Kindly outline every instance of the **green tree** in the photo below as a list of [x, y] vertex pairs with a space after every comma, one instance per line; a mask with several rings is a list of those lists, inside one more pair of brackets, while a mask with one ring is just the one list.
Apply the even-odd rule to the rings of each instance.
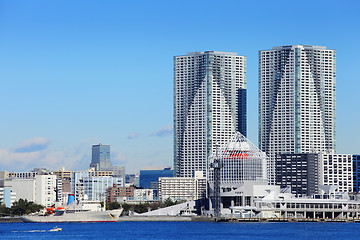
[[164, 201], [165, 208], [166, 207], [168, 207], [176, 204], [170, 197], [168, 198]]
[[10, 214], [10, 208], [8, 208], [4, 205], [6, 204], [1, 204], [0, 207], [0, 217], [5, 216], [9, 216]]
[[160, 208], [160, 203], [158, 202], [154, 202], [150, 204], [149, 207], [151, 210], [156, 210]]
[[19, 201], [15, 201], [10, 209], [10, 214], [13, 215], [20, 215], [27, 214], [40, 211], [44, 207], [40, 205], [36, 204], [32, 202], [27, 202], [29, 201], [25, 199], [19, 199]]
[[119, 209], [120, 208], [120, 204], [116, 202], [109, 202], [111, 203], [107, 203], [107, 208], [108, 210]]
[[134, 212], [139, 213], [143, 213], [148, 212], [149, 203], [142, 203], [144, 204], [140, 204], [134, 205]]

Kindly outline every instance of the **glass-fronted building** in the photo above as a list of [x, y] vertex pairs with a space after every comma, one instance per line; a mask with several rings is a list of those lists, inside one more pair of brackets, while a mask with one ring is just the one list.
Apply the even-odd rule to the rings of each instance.
[[360, 182], [360, 155], [352, 155], [353, 169], [353, 192], [359, 192]]
[[93, 145], [92, 148], [92, 158], [91, 162], [90, 167], [93, 167], [97, 170], [95, 171], [104, 170], [108, 170], [112, 169], [112, 165], [110, 159], [110, 145], [107, 145], [100, 144], [96, 145]]
[[160, 177], [173, 177], [174, 173], [174, 171], [170, 168], [164, 168], [162, 169], [151, 169], [145, 170], [147, 169], [140, 170], [139, 183], [139, 187], [149, 189], [155, 189], [159, 188], [157, 186], [159, 178]]
[[319, 193], [319, 154], [315, 153], [309, 153], [307, 154], [278, 154], [276, 160], [275, 166], [276, 180], [276, 185], [278, 185], [282, 188], [291, 188], [291, 193], [300, 196], [310, 196]]

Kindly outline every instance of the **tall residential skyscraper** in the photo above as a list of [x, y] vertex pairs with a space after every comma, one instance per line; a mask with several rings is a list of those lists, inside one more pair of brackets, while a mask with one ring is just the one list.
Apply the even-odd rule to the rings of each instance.
[[237, 53], [209, 51], [188, 53], [186, 56], [178, 56], [174, 57], [174, 175], [178, 177], [193, 177], [194, 171], [201, 171], [206, 172], [208, 158], [215, 149], [223, 144], [238, 131], [246, 136], [246, 56], [237, 56]]
[[272, 184], [275, 180], [275, 164], [276, 154], [295, 153], [303, 153], [335, 151], [335, 118], [336, 76], [336, 51], [327, 49], [323, 46], [296, 45], [276, 47], [270, 50], [259, 51], [259, 139], [260, 149], [268, 154], [270, 158], [269, 173], [269, 177]]
[[102, 145], [101, 143], [98, 145], [93, 145], [92, 148], [92, 158], [91, 162], [90, 167], [95, 167], [96, 170], [112, 170], [112, 165], [110, 159], [110, 145]]

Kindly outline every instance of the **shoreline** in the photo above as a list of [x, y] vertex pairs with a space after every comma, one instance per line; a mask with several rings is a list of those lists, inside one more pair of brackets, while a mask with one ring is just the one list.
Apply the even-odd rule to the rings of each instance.
[[[249, 223], [247, 222], [257, 223], [285, 222], [293, 223], [296, 222], [311, 222], [334, 223], [360, 223], [360, 219], [342, 218], [338, 218], [334, 219], [330, 218], [272, 218], [229, 218], [225, 217], [217, 218], [213, 217], [195, 216], [124, 216], [119, 218], [117, 222], [223, 222], [236, 223], [234, 222], [243, 223]], [[11, 217], [9, 218], [0, 218], [0, 223], [22, 223], [21, 217]]]

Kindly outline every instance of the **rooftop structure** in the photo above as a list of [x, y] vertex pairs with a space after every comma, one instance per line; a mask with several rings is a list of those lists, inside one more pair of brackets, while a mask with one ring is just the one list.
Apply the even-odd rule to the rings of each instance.
[[[220, 160], [221, 164], [220, 177], [220, 185], [226, 185], [237, 184], [250, 181], [255, 182], [267, 182], [267, 155], [261, 151], [243, 135], [238, 132], [231, 137], [228, 141], [215, 150], [209, 159], [209, 163], [213, 163], [216, 158]], [[209, 168], [208, 173], [208, 180], [210, 183], [214, 183], [214, 174], [213, 169]]]

